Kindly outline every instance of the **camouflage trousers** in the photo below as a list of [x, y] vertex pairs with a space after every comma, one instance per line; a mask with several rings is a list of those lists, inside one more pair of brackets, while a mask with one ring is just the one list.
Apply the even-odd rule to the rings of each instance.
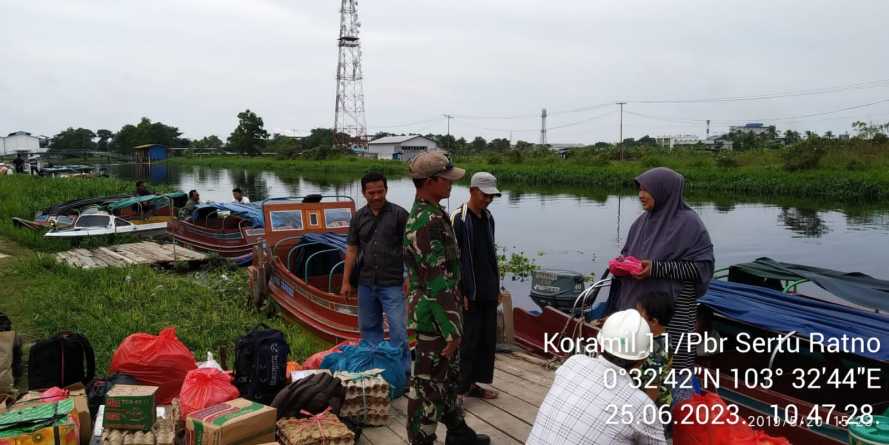
[[463, 421], [463, 413], [458, 397], [459, 351], [449, 359], [441, 355], [446, 343], [443, 337], [426, 335], [418, 333], [415, 351], [416, 359], [413, 365], [413, 375], [407, 396], [408, 400], [407, 415], [408, 419], [407, 430], [409, 442], [414, 445], [432, 444], [436, 438], [435, 433], [439, 420], [449, 426]]

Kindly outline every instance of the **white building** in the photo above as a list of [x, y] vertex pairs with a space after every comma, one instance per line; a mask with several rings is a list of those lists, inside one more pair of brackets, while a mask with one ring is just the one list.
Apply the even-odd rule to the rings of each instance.
[[676, 146], [689, 145], [695, 145], [702, 142], [698, 136], [685, 134], [687, 135], [660, 136], [655, 138], [656, 142], [660, 145], [671, 149]]
[[438, 145], [432, 140], [423, 136], [415, 135], [410, 135], [406, 136], [389, 136], [380, 138], [369, 142], [368, 147], [368, 155], [377, 159], [392, 159], [408, 161], [414, 158], [420, 153], [439, 149]]
[[730, 126], [730, 132], [749, 133], [757, 136], [769, 132], [769, 127], [768, 127], [761, 123], [748, 123], [742, 126]]
[[22, 131], [18, 131], [9, 134], [7, 137], [0, 137], [0, 155], [5, 156], [13, 156], [18, 152], [28, 152], [32, 154], [39, 153], [45, 153], [48, 149], [40, 147], [39, 138], [33, 136], [29, 133]]

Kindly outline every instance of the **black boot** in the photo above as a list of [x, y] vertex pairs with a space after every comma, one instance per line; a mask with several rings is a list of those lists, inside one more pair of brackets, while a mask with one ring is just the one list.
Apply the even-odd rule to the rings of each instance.
[[491, 442], [489, 436], [482, 434], [478, 434], [469, 427], [462, 418], [459, 419], [453, 418], [444, 420], [450, 420], [443, 423], [447, 426], [447, 432], [445, 445], [489, 445]]

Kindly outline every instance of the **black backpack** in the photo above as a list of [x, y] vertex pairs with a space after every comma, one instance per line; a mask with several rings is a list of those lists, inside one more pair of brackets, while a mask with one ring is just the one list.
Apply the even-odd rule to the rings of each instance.
[[95, 417], [100, 406], [105, 404], [107, 392], [116, 384], [133, 385], [138, 385], [138, 381], [133, 377], [123, 374], [115, 374], [107, 378], [97, 378], [91, 381], [87, 386], [87, 396], [88, 404], [91, 416]]
[[290, 350], [282, 332], [260, 324], [244, 336], [239, 338], [236, 346], [235, 369], [235, 384], [244, 398], [268, 405], [286, 384], [286, 378], [287, 358]]
[[54, 387], [64, 387], [78, 382], [86, 385], [95, 377], [95, 359], [94, 352], [88, 340], [82, 335], [70, 332], [62, 332], [53, 337], [38, 342], [32, 346], [29, 354], [28, 371], [28, 379], [29, 389], [40, 389]]
[[[21, 364], [22, 350], [21, 339], [17, 334], [14, 339], [13, 349], [12, 372], [15, 383], [21, 376], [22, 371]], [[12, 323], [8, 316], [1, 312], [0, 313], [0, 332], [5, 332], [12, 331]]]

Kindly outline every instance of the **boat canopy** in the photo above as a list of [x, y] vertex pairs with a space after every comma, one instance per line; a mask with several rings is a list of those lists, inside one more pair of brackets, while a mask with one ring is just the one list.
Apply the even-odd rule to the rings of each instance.
[[130, 197], [132, 195], [112, 195], [110, 196], [96, 197], [92, 198], [78, 199], [67, 201], [57, 204], [38, 212], [38, 215], [58, 215], [63, 214], [86, 207], [93, 205], [103, 205]]
[[340, 251], [345, 252], [347, 247], [347, 237], [348, 236], [330, 232], [326, 232], [322, 233], [307, 233], [302, 238], [300, 244], [307, 244], [312, 243], [322, 245], [331, 248], [339, 249]]
[[[706, 294], [700, 299], [698, 303], [708, 306], [721, 315], [772, 331], [781, 333], [795, 331], [800, 335], [807, 338], [813, 333], [822, 334], [826, 342], [833, 338], [841, 339], [843, 335], [853, 338], [862, 338], [865, 342], [870, 338], [878, 338], [881, 345], [889, 344], [889, 316], [835, 304], [800, 295], [790, 294], [762, 287], [713, 279]], [[857, 351], [859, 355], [883, 361], [889, 361], [889, 348], [881, 347], [878, 352]]]
[[744, 263], [731, 266], [729, 273], [729, 281], [758, 285], [780, 290], [780, 281], [790, 281], [809, 280], [839, 298], [862, 307], [889, 312], [889, 281], [877, 279], [865, 274], [857, 272], [848, 273], [810, 266], [779, 262], [763, 256], [750, 263]]
[[178, 191], [160, 195], [152, 194], [153, 195], [136, 196], [116, 201], [108, 205], [108, 209], [112, 211], [132, 206], [136, 204], [158, 200], [172, 200], [183, 199], [187, 196], [184, 192]]
[[261, 204], [247, 203], [249, 204], [230, 202], [228, 203], [212, 203], [200, 204], [196, 206], [192, 214], [192, 221], [196, 222], [215, 212], [226, 211], [243, 219], [248, 221], [252, 228], [263, 228], [263, 218]]

